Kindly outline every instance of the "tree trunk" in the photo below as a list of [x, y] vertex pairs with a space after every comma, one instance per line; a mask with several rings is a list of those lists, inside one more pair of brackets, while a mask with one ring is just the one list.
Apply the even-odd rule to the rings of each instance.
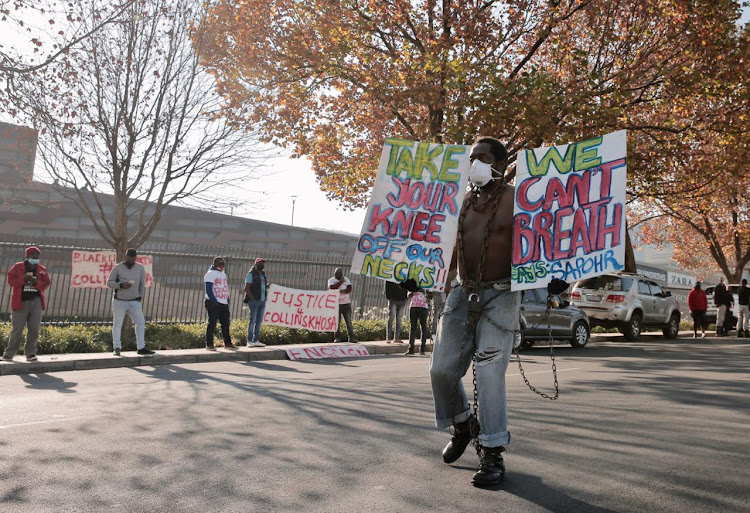
[[625, 253], [625, 263], [624, 261], [625, 268], [625, 272], [635, 273], [637, 272], [637, 268], [634, 255], [634, 251], [632, 246], [631, 239], [629, 233], [629, 228], [626, 220], [626, 230]]

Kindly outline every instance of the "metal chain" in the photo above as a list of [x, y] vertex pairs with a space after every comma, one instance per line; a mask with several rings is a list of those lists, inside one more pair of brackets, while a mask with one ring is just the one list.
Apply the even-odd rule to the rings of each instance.
[[516, 356], [516, 360], [519, 366], [519, 371], [525, 383], [530, 390], [535, 393], [546, 399], [553, 400], [557, 400], [559, 396], [559, 386], [557, 377], [555, 356], [554, 351], [550, 319], [550, 309], [549, 298], [545, 316], [547, 321], [548, 335], [552, 365], [554, 383], [555, 395], [551, 396], [538, 390], [531, 384], [526, 376], [522, 366], [518, 348], [514, 343], [513, 348], [513, 352]]
[[[546, 399], [555, 400], [559, 398], [559, 386], [557, 378], [556, 365], [551, 328], [551, 323], [549, 318], [550, 314], [550, 306], [548, 305], [545, 316], [547, 321], [548, 337], [550, 347], [555, 393], [554, 397], [548, 395], [538, 390], [531, 384], [526, 376], [521, 363], [518, 348], [514, 342], [512, 353], [516, 356], [516, 360], [519, 366], [520, 373], [526, 384], [530, 390]], [[491, 325], [500, 330], [513, 333], [514, 341], [516, 336], [521, 334], [521, 330], [512, 330], [498, 324], [488, 316], [484, 316]]]

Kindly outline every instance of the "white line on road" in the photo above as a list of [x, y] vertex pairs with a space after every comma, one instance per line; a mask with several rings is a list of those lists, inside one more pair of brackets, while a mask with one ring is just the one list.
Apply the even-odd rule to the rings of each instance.
[[94, 416], [74, 417], [59, 417], [50, 419], [35, 421], [19, 423], [3, 425], [0, 425], [0, 429], [7, 429], [13, 427], [26, 426], [49, 423], [64, 421], [75, 420], [79, 420], [95, 418], [105, 416], [103, 415], [92, 415]]

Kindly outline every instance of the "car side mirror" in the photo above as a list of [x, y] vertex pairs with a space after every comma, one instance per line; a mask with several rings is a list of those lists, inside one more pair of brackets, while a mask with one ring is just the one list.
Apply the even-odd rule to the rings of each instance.
[[673, 294], [669, 291], [667, 291], [664, 293], [665, 297], [671, 297], [672, 295]]

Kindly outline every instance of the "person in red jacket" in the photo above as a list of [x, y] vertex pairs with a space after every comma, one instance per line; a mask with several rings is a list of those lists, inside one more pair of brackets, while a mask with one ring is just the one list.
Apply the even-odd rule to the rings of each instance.
[[697, 328], [699, 324], [702, 332], [702, 338], [705, 338], [706, 320], [706, 312], [708, 305], [706, 293], [701, 288], [701, 282], [697, 281], [694, 287], [688, 295], [688, 306], [694, 321], [693, 325], [694, 333], [693, 338], [697, 338]]
[[27, 340], [25, 346], [26, 361], [36, 361], [37, 341], [41, 323], [42, 313], [46, 306], [44, 292], [50, 286], [50, 278], [46, 268], [38, 263], [41, 253], [38, 247], [32, 246], [25, 250], [25, 260], [14, 264], [8, 272], [7, 277], [8, 284], [12, 287], [11, 300], [11, 318], [12, 328], [8, 345], [3, 356], [3, 360], [12, 360], [20, 346], [24, 328], [28, 327]]

